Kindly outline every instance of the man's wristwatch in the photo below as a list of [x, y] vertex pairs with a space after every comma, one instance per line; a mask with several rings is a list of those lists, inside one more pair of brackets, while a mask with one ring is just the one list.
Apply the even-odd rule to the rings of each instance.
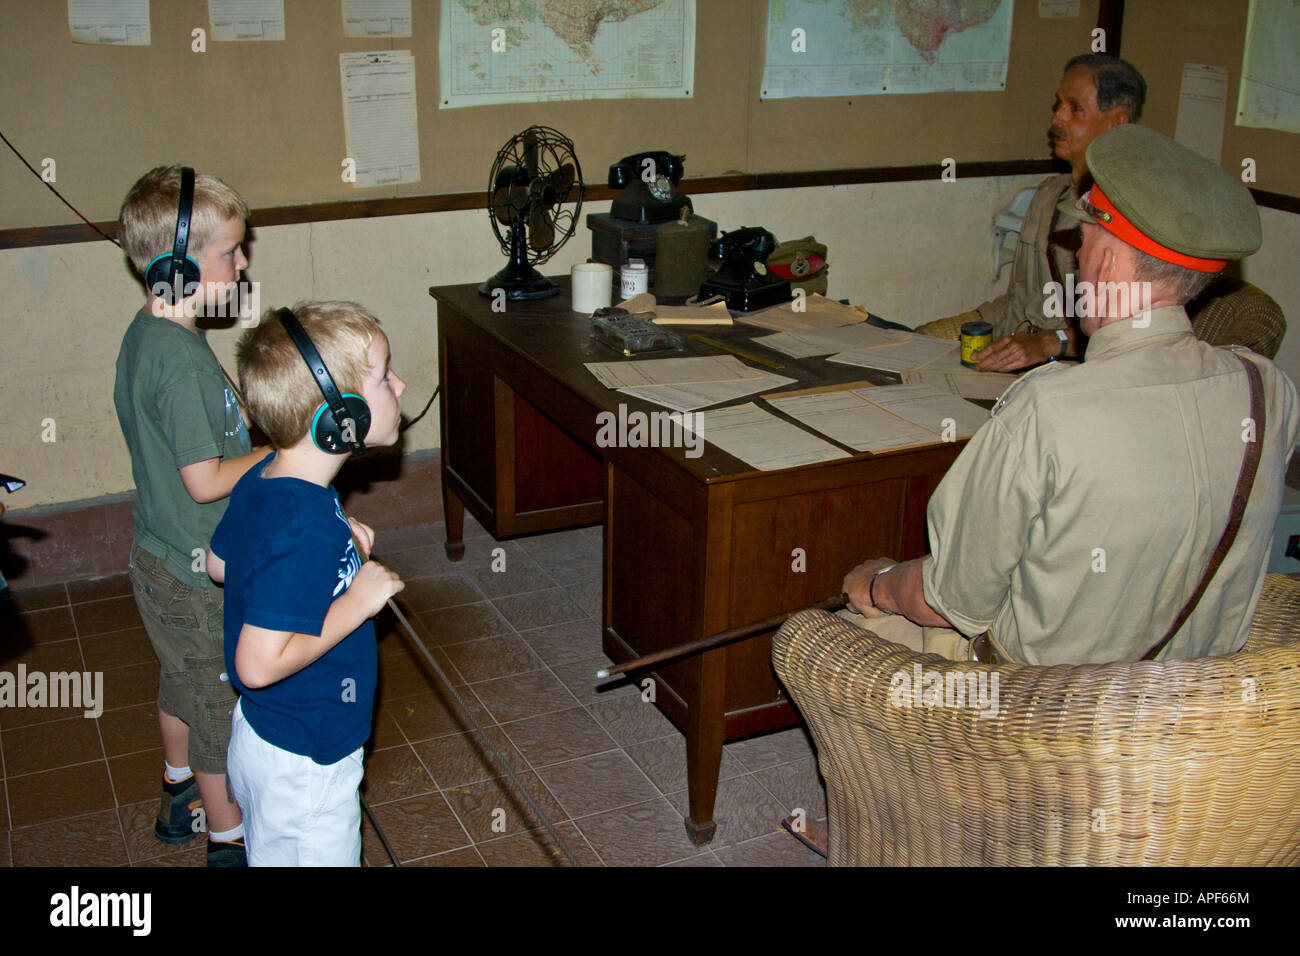
[[1055, 334], [1059, 340], [1060, 344], [1056, 355], [1051, 357], [1048, 361], [1054, 361], [1059, 358], [1064, 357], [1069, 345], [1069, 337], [1067, 333], [1064, 329], [1055, 329]]
[[[869, 595], [872, 605], [878, 610], [884, 610], [877, 604], [874, 592], [874, 587], [877, 577], [894, 569], [897, 565], [895, 564], [881, 569], [874, 573], [869, 584]], [[893, 615], [896, 612], [888, 611], [884, 611], [884, 613]]]

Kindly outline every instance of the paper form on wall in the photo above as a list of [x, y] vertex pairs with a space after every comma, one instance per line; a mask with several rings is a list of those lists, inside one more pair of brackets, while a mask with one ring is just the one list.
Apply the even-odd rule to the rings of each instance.
[[215, 41], [285, 41], [285, 24], [283, 0], [208, 0], [208, 9], [211, 28], [211, 38]]
[[921, 335], [915, 335], [901, 343], [884, 347], [846, 351], [829, 357], [828, 361], [898, 373], [951, 358], [958, 355], [958, 342]]
[[342, 0], [342, 12], [345, 37], [373, 37], [380, 36], [411, 37], [411, 0]]
[[421, 179], [413, 57], [409, 50], [339, 54], [348, 159], [355, 161], [355, 186], [362, 187], [417, 182]]
[[1003, 373], [988, 373], [971, 370], [955, 371], [922, 367], [901, 372], [903, 384], [925, 384], [965, 399], [995, 400], [1018, 379], [1018, 375]]
[[[866, 312], [814, 293], [807, 296], [799, 303], [797, 299], [748, 314], [740, 320], [746, 323], [775, 331], [793, 331], [834, 328], [864, 322], [868, 317]], [[798, 311], [795, 307], [796, 303], [802, 306]]]
[[1241, 126], [1276, 129], [1300, 134], [1300, 58], [1295, 54], [1300, 47], [1300, 5], [1283, 0], [1250, 0], [1235, 123]]
[[752, 339], [755, 343], [779, 351], [796, 359], [836, 353], [848, 350], [867, 349], [896, 345], [906, 342], [911, 333], [882, 329], [863, 323], [834, 329], [780, 332]]
[[1174, 137], [1176, 141], [1218, 164], [1221, 158], [1226, 96], [1228, 78], [1226, 68], [1211, 65], [1187, 63], [1183, 67], [1177, 118]]
[[794, 383], [795, 379], [769, 372], [760, 372], [759, 377], [742, 379], [726, 382], [706, 382], [666, 385], [620, 388], [619, 392], [679, 411], [691, 411], [730, 401], [758, 392], [764, 392]]
[[760, 379], [768, 374], [745, 365], [732, 355], [689, 357], [619, 362], [584, 363], [586, 367], [601, 384], [613, 389], [650, 386], [693, 384], [703, 382], [723, 382], [744, 379]]
[[852, 457], [848, 453], [803, 430], [764, 411], [752, 403], [698, 413], [699, 428], [691, 430], [710, 443], [759, 470], [768, 471]]
[[149, 45], [151, 41], [149, 0], [68, 0], [68, 14], [69, 30], [73, 41], [79, 43], [136, 45]]

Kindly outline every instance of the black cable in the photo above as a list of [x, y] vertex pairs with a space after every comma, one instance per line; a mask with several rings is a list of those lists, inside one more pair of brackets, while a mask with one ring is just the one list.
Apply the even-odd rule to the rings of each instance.
[[435, 388], [430, 398], [422, 410], [415, 418], [408, 421], [400, 427], [399, 433], [404, 432], [423, 418], [428, 411], [436, 397], [438, 396], [440, 389], [440, 383]]
[[0, 130], [0, 138], [23, 163], [54, 195], [103, 238], [120, 247], [120, 242], [106, 234], [87, 218], [75, 207], [49, 182], [42, 177]]

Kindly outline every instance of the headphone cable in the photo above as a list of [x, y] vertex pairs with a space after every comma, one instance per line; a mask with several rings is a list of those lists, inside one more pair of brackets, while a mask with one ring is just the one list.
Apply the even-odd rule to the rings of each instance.
[[0, 138], [30, 171], [66, 206], [103, 238], [120, 247], [120, 243], [114, 238], [109, 236], [85, 216], [65, 198], [50, 182], [45, 180], [0, 130]]

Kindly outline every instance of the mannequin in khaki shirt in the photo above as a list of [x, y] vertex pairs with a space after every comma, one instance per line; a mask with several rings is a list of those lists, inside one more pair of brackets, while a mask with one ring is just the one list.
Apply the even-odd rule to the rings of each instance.
[[1028, 374], [1005, 395], [933, 494], [928, 513], [932, 555], [903, 563], [878, 558], [853, 569], [843, 580], [852, 608], [870, 618], [896, 613], [923, 627], [952, 627], [970, 637], [988, 629], [999, 658], [1041, 664], [1138, 659], [1161, 638], [1199, 581], [1223, 532], [1247, 439], [1263, 441], [1262, 456], [1240, 531], [1197, 608], [1162, 653], [1162, 659], [1228, 653], [1243, 644], [1262, 583], [1272, 529], [1280, 508], [1283, 478], [1300, 423], [1296, 386], [1267, 359], [1243, 351], [1262, 373], [1266, 414], [1259, 435], [1250, 423], [1247, 376], [1235, 354], [1197, 342], [1182, 307], [1229, 259], [1248, 255], [1260, 246], [1259, 217], [1249, 193], [1231, 175], [1153, 130], [1126, 125], [1096, 138], [1087, 155], [1096, 185], [1081, 201], [1061, 207], [1083, 221], [1079, 284], [1149, 282], [1150, 302], [1100, 295], [1080, 323], [1090, 340], [1083, 365], [1070, 369], [1052, 364]]
[[[1013, 371], [1063, 356], [1078, 357], [1082, 344], [1077, 328], [1065, 318], [1048, 315], [1044, 286], [1051, 282], [1064, 283], [1066, 274], [1075, 271], [1078, 240], [1077, 221], [1056, 211], [1061, 200], [1074, 201], [1087, 186], [1086, 150], [1095, 137], [1116, 125], [1138, 122], [1147, 89], [1142, 75], [1127, 62], [1104, 54], [1085, 54], [1069, 60], [1057, 90], [1048, 137], [1054, 157], [1070, 164], [1070, 173], [1050, 175], [1039, 184], [1026, 214], [1011, 269], [1008, 291], [968, 312], [930, 324], [936, 329], [928, 334], [955, 335], [965, 321], [986, 321], [992, 324], [994, 342], [977, 356], [981, 371]], [[1063, 328], [1069, 343], [1062, 343], [1055, 329]], [[927, 325], [916, 330], [926, 333]]]

